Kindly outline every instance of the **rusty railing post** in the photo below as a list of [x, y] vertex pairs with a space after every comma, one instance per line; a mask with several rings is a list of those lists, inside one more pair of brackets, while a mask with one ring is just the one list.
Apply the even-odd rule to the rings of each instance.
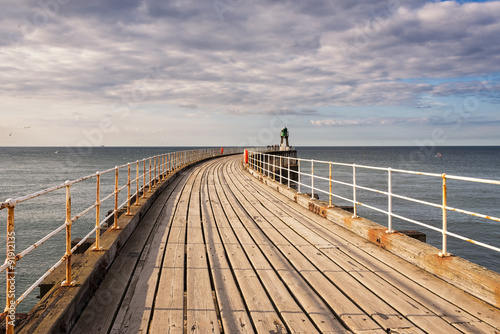
[[66, 276], [65, 280], [60, 284], [66, 287], [71, 286], [75, 286], [76, 282], [72, 280], [71, 269], [71, 263], [72, 257], [71, 248], [71, 229], [72, 225], [71, 206], [71, 184], [70, 180], [65, 182], [66, 188], [66, 219], [65, 223], [66, 227], [66, 252], [65, 256], [66, 258]]
[[140, 177], [139, 172], [139, 162], [137, 159], [136, 164], [136, 199], [134, 204], [135, 206], [139, 206], [140, 205], [139, 200], [139, 181]]
[[100, 210], [101, 206], [100, 195], [100, 188], [101, 176], [99, 172], [96, 172], [96, 243], [94, 247], [93, 248], [94, 251], [99, 251], [104, 249], [100, 246]]
[[129, 162], [127, 165], [128, 178], [127, 185], [127, 209], [126, 216], [130, 216], [132, 215], [130, 210], [131, 208], [131, 167]]
[[442, 174], [442, 252], [438, 255], [442, 257], [450, 256], [450, 255], [447, 251], [447, 189], [446, 174]]
[[168, 163], [167, 168], [168, 166], [167, 170], [169, 175], [171, 174], [172, 170], [172, 153], [168, 153]]
[[143, 179], [142, 196], [144, 198], [146, 198], [146, 159], [143, 159]]
[[391, 168], [388, 168], [388, 229], [385, 233], [392, 233], [394, 232], [392, 228], [392, 172]]
[[8, 208], [7, 227], [6, 258], [5, 262], [9, 264], [6, 269], [6, 305], [4, 311], [6, 315], [5, 322], [7, 334], [14, 334], [16, 315], [16, 307], [17, 309], [15, 294], [15, 269], [17, 262], [16, 258], [15, 231], [14, 212], [16, 203], [11, 198], [6, 201], [9, 205]]
[[115, 186], [114, 195], [115, 193], [114, 202], [114, 223], [112, 228], [110, 229], [114, 230], [121, 229], [118, 225], [118, 207], [119, 187], [119, 169], [116, 165], [115, 170]]
[[164, 163], [164, 155], [162, 155], [164, 154], [160, 155], [160, 166], [159, 170], [160, 176], [160, 181], [163, 181], [164, 177], [163, 169]]
[[153, 157], [154, 165], [154, 173], [153, 188], [156, 188], [157, 186], [157, 156], [155, 156]]
[[167, 156], [165, 153], [163, 156], [164, 165], [163, 169], [164, 179], [166, 179], [167, 175]]
[[152, 191], [152, 171], [151, 158], [149, 158], [149, 182], [148, 184], [149, 188], [148, 192], [151, 193]]

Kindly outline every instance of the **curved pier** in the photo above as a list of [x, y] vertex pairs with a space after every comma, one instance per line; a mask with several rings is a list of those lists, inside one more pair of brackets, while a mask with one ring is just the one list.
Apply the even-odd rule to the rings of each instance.
[[185, 170], [163, 190], [120, 251], [93, 297], [77, 319], [55, 328], [49, 314], [35, 325], [27, 323], [22, 332], [56, 332], [71, 329], [71, 333], [375, 333], [500, 333], [500, 310], [409, 263], [338, 225], [304, 208], [247, 173], [242, 166], [241, 155], [210, 160]]

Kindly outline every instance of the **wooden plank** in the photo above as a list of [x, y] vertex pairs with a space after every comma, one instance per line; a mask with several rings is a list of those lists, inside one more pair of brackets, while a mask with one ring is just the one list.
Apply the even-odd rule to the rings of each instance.
[[[203, 231], [205, 236], [208, 258], [213, 279], [216, 298], [223, 330], [227, 333], [254, 333], [253, 327], [240, 292], [235, 281], [222, 244], [217, 229], [210, 204], [209, 192], [209, 188], [215, 193], [215, 189], [213, 183], [208, 186], [209, 180], [208, 175], [202, 185], [201, 196], [202, 220]], [[209, 173], [213, 173], [213, 164], [209, 169]]]
[[281, 278], [291, 291], [293, 291], [294, 297], [298, 300], [322, 333], [351, 333], [351, 331], [347, 330], [336, 317], [327, 305], [305, 281], [302, 277], [292, 270], [287, 270], [285, 271], [280, 271], [279, 274]]
[[214, 296], [212, 292], [209, 275], [206, 262], [205, 251], [205, 246], [198, 244], [192, 244], [187, 246], [187, 297], [186, 301], [187, 307], [187, 328], [190, 333], [220, 333], [217, 315], [214, 305]]
[[319, 332], [315, 327], [307, 315], [296, 302], [285, 286], [280, 280], [272, 268], [267, 269], [260, 269], [256, 271], [259, 278], [263, 283], [268, 293], [271, 297], [279, 312], [286, 324], [288, 329], [291, 333], [317, 333]]
[[[255, 328], [258, 333], [269, 333], [270, 329], [283, 330], [285, 328], [272, 303], [268, 297], [265, 290], [247, 258], [236, 237], [229, 228], [224, 228], [224, 234], [219, 229], [221, 239], [224, 245], [225, 251], [244, 300]], [[217, 225], [222, 221], [224, 226], [228, 226], [229, 222], [225, 214], [219, 206], [213, 206], [214, 218]], [[210, 199], [212, 204], [218, 201], [218, 194], [209, 192]], [[214, 182], [217, 187], [218, 180], [215, 179]], [[213, 174], [209, 174], [209, 180], [210, 180]]]
[[[187, 328], [190, 333], [220, 333], [219, 323], [215, 307], [214, 295], [212, 290], [203, 235], [201, 219], [200, 194], [201, 188], [201, 180], [204, 173], [199, 173], [195, 181], [191, 194], [189, 205], [188, 217], [186, 251], [187, 260], [186, 263], [186, 275], [187, 279], [186, 298]], [[205, 165], [202, 172], [205, 172], [207, 166]]]
[[192, 189], [197, 173], [193, 173], [189, 178], [183, 190], [177, 205], [169, 234], [162, 266], [160, 272], [160, 279], [158, 284], [150, 327], [150, 332], [161, 332], [182, 333], [184, 329], [184, 278], [185, 240], [188, 206], [189, 200]]

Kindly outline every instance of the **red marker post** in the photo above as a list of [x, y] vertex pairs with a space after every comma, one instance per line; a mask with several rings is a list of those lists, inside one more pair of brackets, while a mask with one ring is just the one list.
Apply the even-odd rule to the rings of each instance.
[[244, 151], [244, 163], [247, 164], [248, 164], [248, 151], [246, 148]]

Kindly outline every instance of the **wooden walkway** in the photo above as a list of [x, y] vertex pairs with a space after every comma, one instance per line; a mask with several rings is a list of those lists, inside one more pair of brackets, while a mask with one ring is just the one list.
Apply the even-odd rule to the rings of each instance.
[[106, 277], [71, 333], [343, 333], [500, 333], [500, 310], [495, 308], [415, 267], [371, 243], [297, 205], [255, 179], [243, 170], [240, 157], [226, 157], [205, 162], [185, 172], [163, 192], [119, 254]]

